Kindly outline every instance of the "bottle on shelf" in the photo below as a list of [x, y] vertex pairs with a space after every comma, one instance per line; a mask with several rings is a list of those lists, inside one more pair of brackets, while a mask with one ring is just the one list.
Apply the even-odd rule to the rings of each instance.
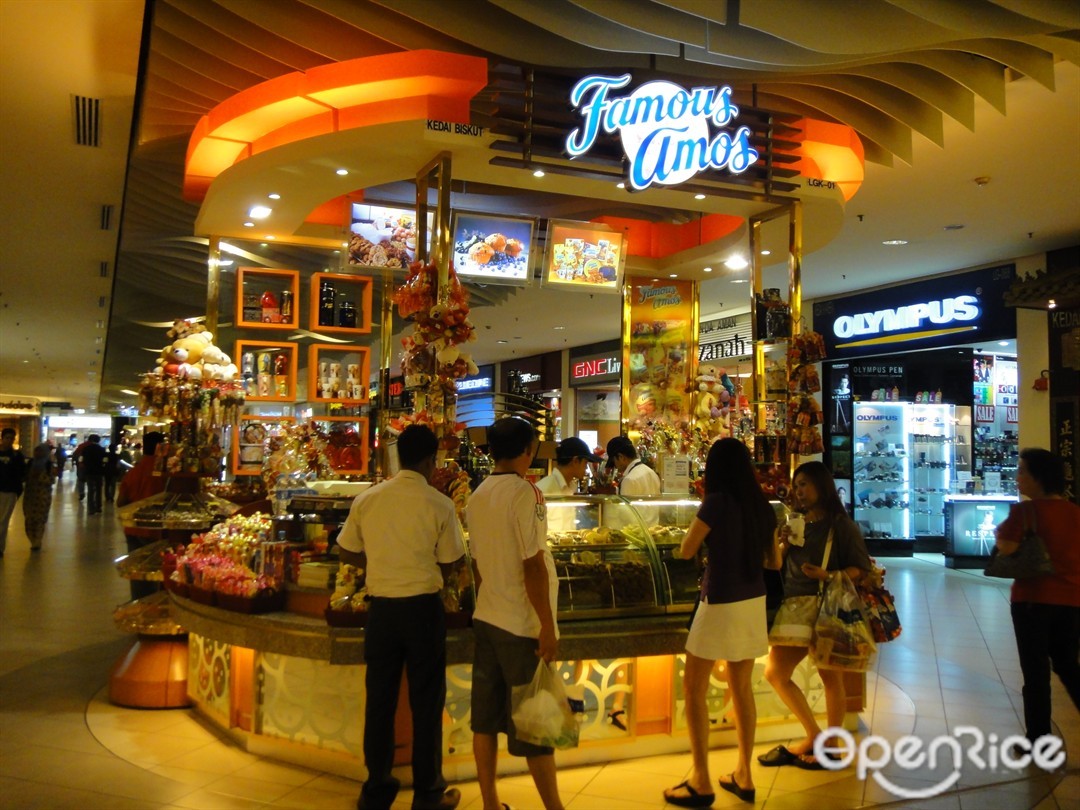
[[284, 353], [278, 353], [273, 360], [274, 382], [274, 395], [281, 397], [287, 396], [288, 392], [288, 378], [287, 374], [288, 364], [288, 356]]
[[281, 313], [278, 300], [272, 291], [267, 290], [263, 292], [260, 300], [261, 312], [261, 318], [263, 323], [281, 323]]
[[321, 326], [334, 326], [336, 313], [335, 309], [336, 293], [335, 287], [331, 281], [327, 279], [322, 279], [320, 286], [320, 291], [318, 317], [318, 324]]
[[258, 396], [263, 397], [271, 396], [273, 383], [273, 363], [271, 354], [268, 352], [262, 352], [257, 357], [257, 392]]
[[291, 291], [286, 290], [281, 292], [280, 301], [280, 322], [285, 323], [293, 323], [293, 295]]
[[357, 324], [357, 312], [354, 304], [343, 296], [338, 311], [338, 326], [345, 328], [356, 328]]

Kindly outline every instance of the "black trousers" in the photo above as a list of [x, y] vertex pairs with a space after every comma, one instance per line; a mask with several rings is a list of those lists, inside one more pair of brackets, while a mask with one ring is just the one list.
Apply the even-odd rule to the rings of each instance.
[[1032, 741], [1051, 732], [1051, 669], [1057, 674], [1078, 710], [1080, 706], [1080, 607], [1025, 602], [1012, 604], [1011, 608], [1020, 664], [1024, 680], [1023, 695], [1026, 735]]
[[446, 629], [444, 608], [438, 593], [404, 598], [375, 598], [371, 600], [365, 634], [366, 698], [364, 752], [368, 775], [361, 796], [363, 808], [390, 808], [400, 783], [391, 776], [395, 746], [394, 721], [403, 670], [407, 673], [409, 703], [412, 715], [412, 766], [415, 803], [437, 803], [448, 786], [442, 774], [442, 719], [446, 695]]

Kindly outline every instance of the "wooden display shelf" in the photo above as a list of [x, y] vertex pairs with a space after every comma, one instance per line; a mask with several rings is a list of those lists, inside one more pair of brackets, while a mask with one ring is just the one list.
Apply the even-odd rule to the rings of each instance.
[[294, 417], [251, 415], [244, 415], [239, 418], [236, 428], [233, 433], [232, 446], [232, 471], [234, 475], [261, 475], [263, 459], [261, 453], [258, 462], [243, 462], [241, 458], [242, 448], [253, 446], [263, 447], [263, 441], [251, 442], [245, 442], [245, 434], [249, 427], [257, 426], [263, 427], [267, 434], [275, 427], [295, 423]]
[[[370, 334], [372, 327], [372, 318], [373, 278], [369, 276], [317, 272], [312, 275], [310, 283], [309, 326], [311, 331], [351, 335]], [[319, 323], [321, 288], [323, 280], [334, 282], [335, 289], [334, 324], [330, 325]], [[339, 326], [340, 315], [337, 296], [342, 292], [342, 286], [347, 290], [346, 297], [356, 308], [356, 327]]]
[[[237, 268], [236, 283], [236, 306], [235, 323], [238, 328], [277, 330], [295, 329], [299, 327], [299, 271], [246, 267]], [[266, 290], [272, 291], [278, 301], [280, 311], [283, 290], [289, 292], [292, 298], [291, 315], [288, 320], [280, 319], [276, 321], [266, 321], [261, 313], [260, 298]], [[256, 309], [260, 311], [259, 318], [254, 318]], [[252, 292], [248, 293], [245, 286], [251, 287]]]
[[369, 403], [370, 361], [370, 350], [366, 347], [335, 344], [314, 344], [309, 347], [308, 370], [308, 401], [314, 403], [338, 403], [352, 406]]
[[[299, 344], [285, 341], [260, 341], [240, 340], [236, 342], [234, 356], [244, 375], [243, 355], [250, 350], [255, 356], [254, 377], [246, 379], [248, 386], [245, 398], [247, 402], [295, 402], [296, 393]], [[274, 365], [276, 357], [281, 354], [285, 355], [285, 374], [274, 374]], [[266, 371], [260, 372], [259, 366], [262, 355], [268, 355], [270, 364], [269, 381], [266, 380]]]

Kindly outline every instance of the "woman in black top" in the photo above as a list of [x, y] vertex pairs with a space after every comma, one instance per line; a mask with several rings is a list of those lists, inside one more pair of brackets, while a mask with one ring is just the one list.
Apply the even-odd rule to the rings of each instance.
[[[860, 529], [849, 517], [838, 496], [833, 477], [823, 463], [815, 461], [797, 467], [793, 480], [793, 492], [798, 508], [805, 516], [806, 525], [803, 546], [789, 544], [790, 531], [786, 525], [780, 529], [781, 551], [784, 556], [784, 599], [770, 633], [771, 648], [765, 676], [779, 696], [803, 726], [806, 737], [788, 748], [781, 744], [758, 758], [765, 767], [792, 764], [815, 771], [824, 767], [813, 757], [813, 744], [821, 730], [802, 690], [791, 680], [794, 670], [807, 654], [817, 611], [817, 595], [822, 584], [841, 569], [855, 582], [870, 568], [870, 560]], [[829, 727], [841, 727], [846, 709], [846, 692], [841, 671], [818, 668], [824, 687]], [[830, 532], [832, 544], [827, 562], [821, 566]], [[792, 641], [800, 629], [806, 634], [803, 642]], [[803, 611], [799, 604], [812, 609]]]
[[764, 572], [766, 562], [778, 568], [780, 560], [775, 541], [776, 516], [758, 483], [749, 451], [741, 441], [725, 438], [712, 445], [705, 464], [705, 497], [680, 546], [680, 557], [692, 559], [704, 543], [707, 550], [707, 561], [699, 598], [687, 643], [684, 678], [685, 710], [693, 760], [692, 774], [682, 783], [663, 792], [667, 802], [681, 807], [708, 807], [715, 799], [708, 768], [709, 721], [706, 697], [715, 660], [725, 660], [740, 755], [734, 773], [718, 782], [720, 787], [752, 803], [755, 793], [750, 766], [757, 717], [751, 682], [754, 660], [768, 651]]

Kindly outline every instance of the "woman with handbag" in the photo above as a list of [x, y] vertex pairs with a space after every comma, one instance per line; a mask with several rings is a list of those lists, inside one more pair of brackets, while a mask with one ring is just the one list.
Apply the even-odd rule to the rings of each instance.
[[713, 443], [706, 459], [703, 501], [680, 546], [679, 557], [692, 560], [704, 544], [707, 551], [707, 563], [687, 642], [684, 678], [685, 710], [693, 762], [690, 777], [664, 792], [665, 801], [680, 807], [708, 807], [716, 801], [707, 763], [710, 724], [706, 696], [715, 661], [725, 661], [739, 751], [735, 772], [719, 780], [719, 787], [750, 803], [756, 796], [749, 762], [755, 738], [756, 714], [751, 678], [755, 659], [768, 651], [764, 566], [779, 566], [775, 514], [759, 485], [749, 451], [741, 441], [728, 438]]
[[997, 527], [997, 553], [1009, 555], [1018, 552], [1022, 543], [1041, 538], [1055, 573], [1016, 579], [1012, 588], [1011, 609], [1023, 681], [1023, 696], [1026, 736], [1032, 741], [1051, 733], [1051, 667], [1058, 675], [1076, 707], [1080, 709], [1080, 566], [1080, 507], [1064, 498], [1065, 466], [1061, 458], [1041, 448], [1021, 450], [1017, 475], [1019, 493], [1031, 500], [1013, 505], [1006, 520]]
[[[793, 477], [793, 494], [796, 506], [805, 518], [805, 530], [801, 541], [785, 524], [780, 531], [785, 597], [771, 628], [769, 638], [771, 646], [765, 676], [781, 699], [803, 726], [806, 737], [789, 747], [779, 745], [757, 758], [761, 764], [768, 767], [792, 764], [808, 770], [818, 770], [824, 768], [813, 756], [814, 741], [822, 733], [804, 693], [792, 679], [793, 671], [811, 650], [823, 586], [835, 572], [842, 571], [855, 583], [872, 567], [860, 528], [849, 517], [838, 495], [833, 477], [824, 463], [813, 461], [798, 466]], [[846, 694], [842, 671], [818, 668], [824, 687], [829, 727], [841, 727], [846, 709]]]

